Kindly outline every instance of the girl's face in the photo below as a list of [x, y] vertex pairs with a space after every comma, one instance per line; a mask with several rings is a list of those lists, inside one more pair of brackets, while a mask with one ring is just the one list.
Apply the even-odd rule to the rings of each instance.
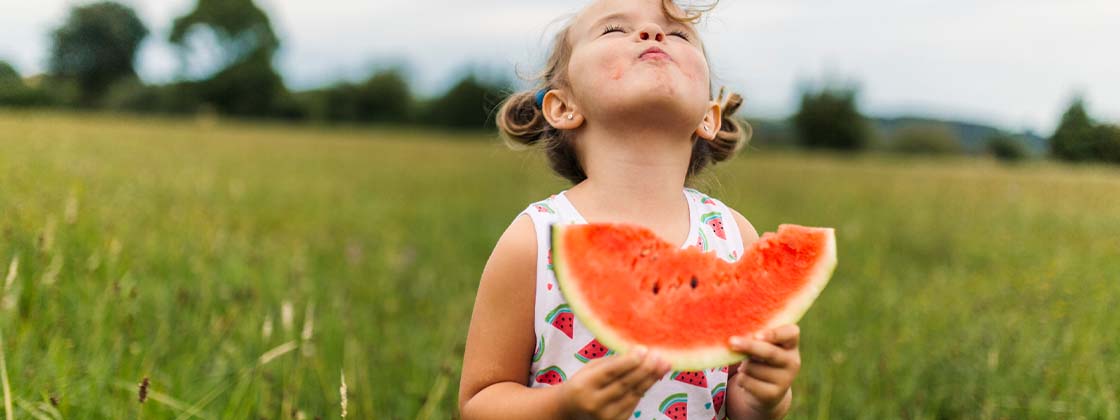
[[[589, 5], [569, 28], [572, 53], [568, 67], [568, 74], [573, 94], [585, 117], [610, 116], [622, 113], [638, 113], [656, 119], [672, 118], [699, 124], [710, 104], [709, 71], [698, 34], [690, 25], [676, 22], [662, 13], [661, 0], [602, 0]], [[648, 52], [655, 48], [662, 52]]]

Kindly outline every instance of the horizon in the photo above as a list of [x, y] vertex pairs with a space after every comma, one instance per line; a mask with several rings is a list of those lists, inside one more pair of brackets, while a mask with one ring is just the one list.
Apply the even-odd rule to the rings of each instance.
[[[1074, 96], [1081, 95], [1094, 119], [1120, 123], [1120, 56], [1102, 54], [1109, 39], [1120, 39], [1120, 8], [1101, 0], [1069, 4], [998, 1], [978, 6], [959, 0], [955, 3], [865, 1], [853, 5], [722, 2], [698, 27], [710, 52], [714, 86], [725, 85], [744, 96], [746, 102], [740, 115], [762, 119], [782, 119], [795, 112], [800, 85], [830, 81], [854, 81], [859, 87], [859, 104], [864, 115], [883, 118], [918, 117], [989, 125], [1012, 131], [1049, 135]], [[470, 71], [506, 79], [519, 88], [526, 86], [513, 72], [529, 73], [543, 63], [548, 35], [557, 29], [561, 17], [579, 9], [587, 0], [565, 5], [539, 1], [490, 0], [466, 4], [435, 2], [445, 12], [432, 16], [433, 2], [335, 0], [339, 6], [329, 8], [288, 0], [256, 0], [269, 15], [282, 44], [274, 63], [290, 90], [306, 90], [346, 81], [359, 81], [378, 68], [404, 66], [413, 92], [422, 97], [436, 96]], [[6, 42], [0, 45], [0, 59], [10, 63], [25, 77], [45, 72], [50, 30], [62, 24], [71, 6], [90, 1], [52, 0], [31, 4], [0, 0], [0, 7], [21, 12], [0, 16]], [[181, 76], [177, 54], [166, 40], [173, 19], [193, 7], [193, 0], [158, 1], [120, 1], [133, 8], [151, 31], [137, 57], [137, 71], [143, 82], [157, 84], [204, 76], [209, 72], [206, 54], [193, 54], [194, 65]], [[502, 24], [483, 24], [485, 18]]]

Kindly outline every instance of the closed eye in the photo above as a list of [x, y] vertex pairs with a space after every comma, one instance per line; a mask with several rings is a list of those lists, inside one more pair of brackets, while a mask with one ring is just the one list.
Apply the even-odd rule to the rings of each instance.
[[678, 36], [686, 41], [689, 40], [688, 34], [682, 31], [678, 30], [670, 33], [670, 35], [674, 35]]
[[609, 26], [606, 26], [602, 34], [604, 35], [608, 33], [615, 32], [624, 32], [620, 26], [611, 25], [607, 25]]

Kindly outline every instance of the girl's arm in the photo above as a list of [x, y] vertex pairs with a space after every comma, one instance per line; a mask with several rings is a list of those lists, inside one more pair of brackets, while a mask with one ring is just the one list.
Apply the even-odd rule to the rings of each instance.
[[535, 296], [536, 238], [532, 220], [526, 215], [521, 215], [511, 224], [498, 241], [482, 273], [467, 337], [460, 385], [459, 402], [460, 413], [463, 419], [516, 418], [561, 418], [563, 405], [557, 387], [539, 388], [533, 389], [526, 386], [530, 373], [529, 369], [535, 345], [533, 316]]
[[507, 230], [499, 240], [483, 272], [467, 337], [460, 388], [459, 403], [460, 414], [463, 419], [536, 419], [584, 418], [606, 419], [628, 418], [641, 397], [655, 382], [669, 372], [670, 366], [655, 353], [638, 349], [624, 356], [610, 356], [590, 362], [560, 385], [541, 388], [527, 388], [532, 354], [536, 344], [533, 329], [536, 261], [536, 236], [531, 220], [520, 216]]

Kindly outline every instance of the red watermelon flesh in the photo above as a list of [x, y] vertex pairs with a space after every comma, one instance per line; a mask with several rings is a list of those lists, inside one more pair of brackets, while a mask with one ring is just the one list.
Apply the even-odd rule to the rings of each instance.
[[633, 224], [555, 224], [552, 229], [552, 250], [558, 282], [571, 310], [602, 344], [622, 354], [639, 344], [656, 350], [677, 370], [699, 370], [738, 362], [745, 356], [730, 350], [728, 339], [784, 324], [797, 322], [826, 285], [836, 265], [834, 229], [781, 224], [777, 233], [767, 233], [748, 247], [736, 262], [731, 263], [693, 247], [681, 249], [662, 240], [645, 228]]

